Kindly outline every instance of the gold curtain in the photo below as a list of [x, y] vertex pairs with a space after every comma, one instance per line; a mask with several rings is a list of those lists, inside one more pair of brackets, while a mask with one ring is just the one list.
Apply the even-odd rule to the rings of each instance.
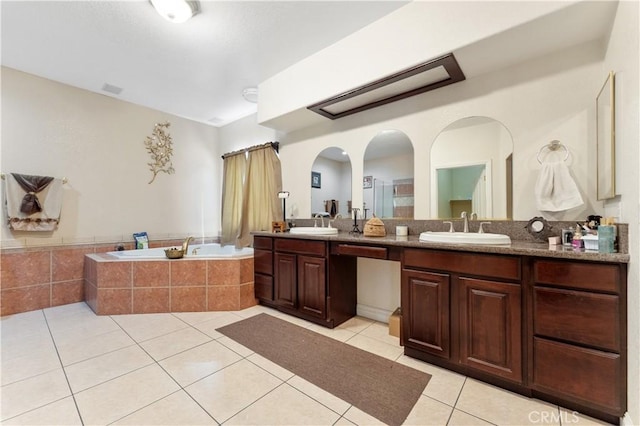
[[280, 160], [271, 146], [260, 149], [250, 150], [244, 189], [242, 223], [238, 246], [243, 247], [251, 244], [251, 231], [270, 231], [273, 220], [282, 220], [282, 207], [277, 194], [282, 190], [282, 181]]
[[244, 188], [244, 182], [246, 170], [246, 156], [244, 153], [224, 158], [223, 167], [222, 210], [221, 224], [222, 228], [221, 233], [221, 245], [227, 245], [232, 244], [237, 245], [241, 230]]

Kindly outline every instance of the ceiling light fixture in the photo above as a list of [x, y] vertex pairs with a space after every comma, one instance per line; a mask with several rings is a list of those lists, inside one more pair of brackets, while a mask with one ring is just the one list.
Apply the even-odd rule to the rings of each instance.
[[149, 0], [152, 5], [163, 18], [173, 23], [183, 23], [200, 12], [200, 6], [199, 1], [179, 0]]
[[243, 98], [247, 101], [253, 103], [257, 103], [258, 101], [258, 89], [256, 88], [245, 88], [242, 93]]

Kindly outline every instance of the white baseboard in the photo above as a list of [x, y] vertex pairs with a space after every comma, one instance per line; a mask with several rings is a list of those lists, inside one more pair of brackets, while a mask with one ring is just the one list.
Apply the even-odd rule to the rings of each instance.
[[394, 312], [383, 309], [365, 305], [357, 304], [356, 309], [357, 315], [366, 318], [374, 320], [380, 322], [384, 323], [388, 323], [388, 317]]

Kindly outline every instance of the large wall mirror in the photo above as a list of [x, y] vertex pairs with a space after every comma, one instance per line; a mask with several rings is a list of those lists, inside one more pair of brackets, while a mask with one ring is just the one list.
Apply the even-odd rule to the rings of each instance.
[[414, 152], [412, 142], [405, 133], [397, 130], [381, 130], [368, 144], [364, 155], [363, 176], [363, 208], [367, 210], [367, 217], [375, 216], [381, 218], [400, 218], [413, 219], [414, 215]]
[[350, 158], [343, 149], [336, 147], [331, 147], [325, 149], [318, 154], [313, 164], [310, 178], [311, 182], [311, 212], [313, 217], [317, 214], [334, 217], [339, 214], [345, 218], [349, 218], [351, 213], [351, 204], [352, 174]]
[[431, 217], [439, 219], [458, 218], [463, 210], [470, 215], [475, 212], [479, 219], [513, 219], [512, 194], [513, 173], [512, 167], [513, 140], [507, 128], [499, 122], [491, 118], [478, 116], [464, 118], [454, 122], [441, 131], [432, 145], [431, 154]]
[[615, 136], [614, 132], [615, 122], [615, 97], [614, 72], [611, 71], [597, 97], [596, 105], [597, 107], [597, 199], [602, 200], [615, 197]]

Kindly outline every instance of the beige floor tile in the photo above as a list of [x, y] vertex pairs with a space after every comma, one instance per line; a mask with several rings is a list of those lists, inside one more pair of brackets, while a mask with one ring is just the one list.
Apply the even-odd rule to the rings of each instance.
[[333, 395], [308, 381], [298, 376], [295, 376], [287, 381], [287, 383], [323, 405], [341, 415], [342, 415], [350, 408], [351, 404]]
[[353, 317], [341, 324], [337, 328], [348, 330], [355, 333], [359, 333], [361, 332], [375, 322], [375, 321], [366, 318], [360, 317]]
[[489, 426], [493, 424], [488, 422], [464, 412], [457, 409], [454, 409], [448, 422], [446, 426]]
[[148, 366], [86, 390], [75, 395], [76, 401], [84, 423], [90, 425], [109, 424], [153, 403], [179, 390], [179, 386], [156, 364]]
[[85, 314], [95, 315], [91, 308], [84, 302], [79, 302], [75, 303], [69, 304], [48, 308], [43, 309], [43, 312], [49, 322], [62, 318], [67, 317], [74, 317]]
[[214, 339], [218, 339], [224, 336], [224, 335], [218, 332], [217, 329], [226, 325], [234, 323], [238, 321], [242, 320], [242, 318], [232, 313], [225, 312], [224, 315], [220, 315], [206, 321], [194, 324], [194, 327]]
[[0, 378], [2, 386], [24, 379], [42, 374], [46, 372], [61, 368], [61, 364], [54, 347], [46, 345], [37, 350], [31, 352], [18, 357], [14, 357], [10, 359], [1, 358]]
[[133, 314], [131, 315], [115, 315], [111, 317], [136, 341], [140, 342], [155, 338], [189, 326], [171, 314], [149, 314], [137, 315]]
[[269, 373], [275, 376], [284, 381], [288, 380], [294, 376], [294, 373], [284, 368], [262, 356], [255, 353], [246, 358], [247, 360], [255, 364], [263, 369]]
[[120, 329], [117, 323], [109, 316], [98, 316], [91, 312], [81, 312], [75, 315], [71, 314], [65, 316], [61, 316], [54, 320], [48, 321], [51, 332], [57, 343], [81, 343], [86, 339], [90, 337], [100, 335]]
[[384, 425], [384, 423], [372, 416], [352, 405], [343, 416], [347, 420], [357, 425], [365, 426], [364, 425], [370, 426], [379, 425]]
[[119, 329], [102, 334], [84, 338], [81, 343], [74, 340], [70, 341], [63, 341], [57, 344], [58, 352], [64, 366], [66, 366], [92, 358], [136, 344], [124, 331]]
[[27, 425], [34, 426], [69, 426], [82, 425], [78, 412], [72, 397], [65, 398], [26, 413], [3, 422], [1, 423], [8, 426], [10, 425], [21, 426]]
[[251, 405], [227, 421], [226, 425], [330, 425], [336, 422], [340, 416], [336, 413], [285, 383]]
[[4, 361], [25, 356], [36, 352], [50, 350], [55, 352], [55, 347], [54, 342], [48, 329], [36, 327], [33, 331], [26, 330], [20, 333], [13, 331], [0, 334], [0, 359]]
[[348, 330], [337, 327], [332, 329], [318, 325], [314, 324], [307, 329], [342, 342], [346, 342], [357, 334], [352, 331]]
[[0, 334], [2, 338], [17, 337], [26, 333], [46, 332], [48, 335], [48, 327], [43, 312], [39, 310], [4, 316], [0, 318]]
[[404, 422], [403, 425], [446, 425], [453, 409], [453, 408], [443, 403], [422, 395], [418, 400]]
[[151, 355], [154, 359], [158, 361], [208, 342], [212, 340], [210, 337], [192, 327], [181, 329], [159, 337], [142, 342], [140, 346]]
[[391, 345], [400, 347], [400, 338], [390, 335], [389, 332], [388, 324], [377, 322], [375, 322], [363, 330], [360, 334], [364, 336], [370, 337], [388, 344]]
[[215, 340], [238, 354], [243, 357], [247, 357], [255, 353], [250, 349], [231, 339], [225, 336]]
[[356, 424], [343, 417], [342, 417], [332, 426], [352, 426]]
[[455, 405], [464, 384], [466, 377], [462, 375], [427, 363], [413, 358], [403, 355], [397, 359], [397, 362], [424, 372], [432, 376], [423, 393], [423, 394], [453, 407]]
[[345, 342], [348, 344], [391, 360], [396, 360], [404, 351], [402, 347], [388, 344], [376, 339], [359, 334]]
[[217, 425], [214, 419], [185, 392], [180, 390], [129, 415], [113, 423], [113, 425], [129, 425], [133, 426], [150, 425], [182, 426], [205, 425]]
[[65, 369], [69, 383], [74, 393], [76, 393], [91, 387], [123, 375], [154, 363], [153, 359], [138, 346], [134, 345], [74, 364], [67, 367]]
[[256, 305], [251, 307], [250, 307], [240, 311], [234, 311], [234, 313], [244, 318], [248, 318], [254, 316], [258, 314], [263, 313], [269, 314], [274, 316], [278, 312], [274, 309], [261, 305]]
[[282, 381], [246, 360], [242, 360], [211, 375], [187, 387], [186, 390], [218, 423], [222, 423], [235, 415], [283, 383]]
[[242, 359], [239, 355], [224, 346], [216, 341], [213, 341], [162, 360], [160, 364], [180, 385], [184, 387]]
[[0, 409], [0, 420], [8, 419], [26, 412], [46, 405], [71, 395], [71, 393], [62, 369], [61, 368], [34, 377], [4, 386], [0, 390], [0, 399], [2, 402]]
[[547, 425], [559, 425], [559, 411], [557, 406], [539, 400], [527, 398], [493, 386], [471, 379], [467, 379], [464, 385], [457, 403], [456, 408], [492, 423], [500, 425], [526, 425], [530, 424]]
[[243, 318], [235, 313], [223, 311], [213, 311], [211, 312], [185, 312], [173, 313], [174, 316], [191, 325], [195, 325], [199, 323], [217, 319], [221, 317], [227, 317], [230, 315], [236, 316], [236, 321]]

